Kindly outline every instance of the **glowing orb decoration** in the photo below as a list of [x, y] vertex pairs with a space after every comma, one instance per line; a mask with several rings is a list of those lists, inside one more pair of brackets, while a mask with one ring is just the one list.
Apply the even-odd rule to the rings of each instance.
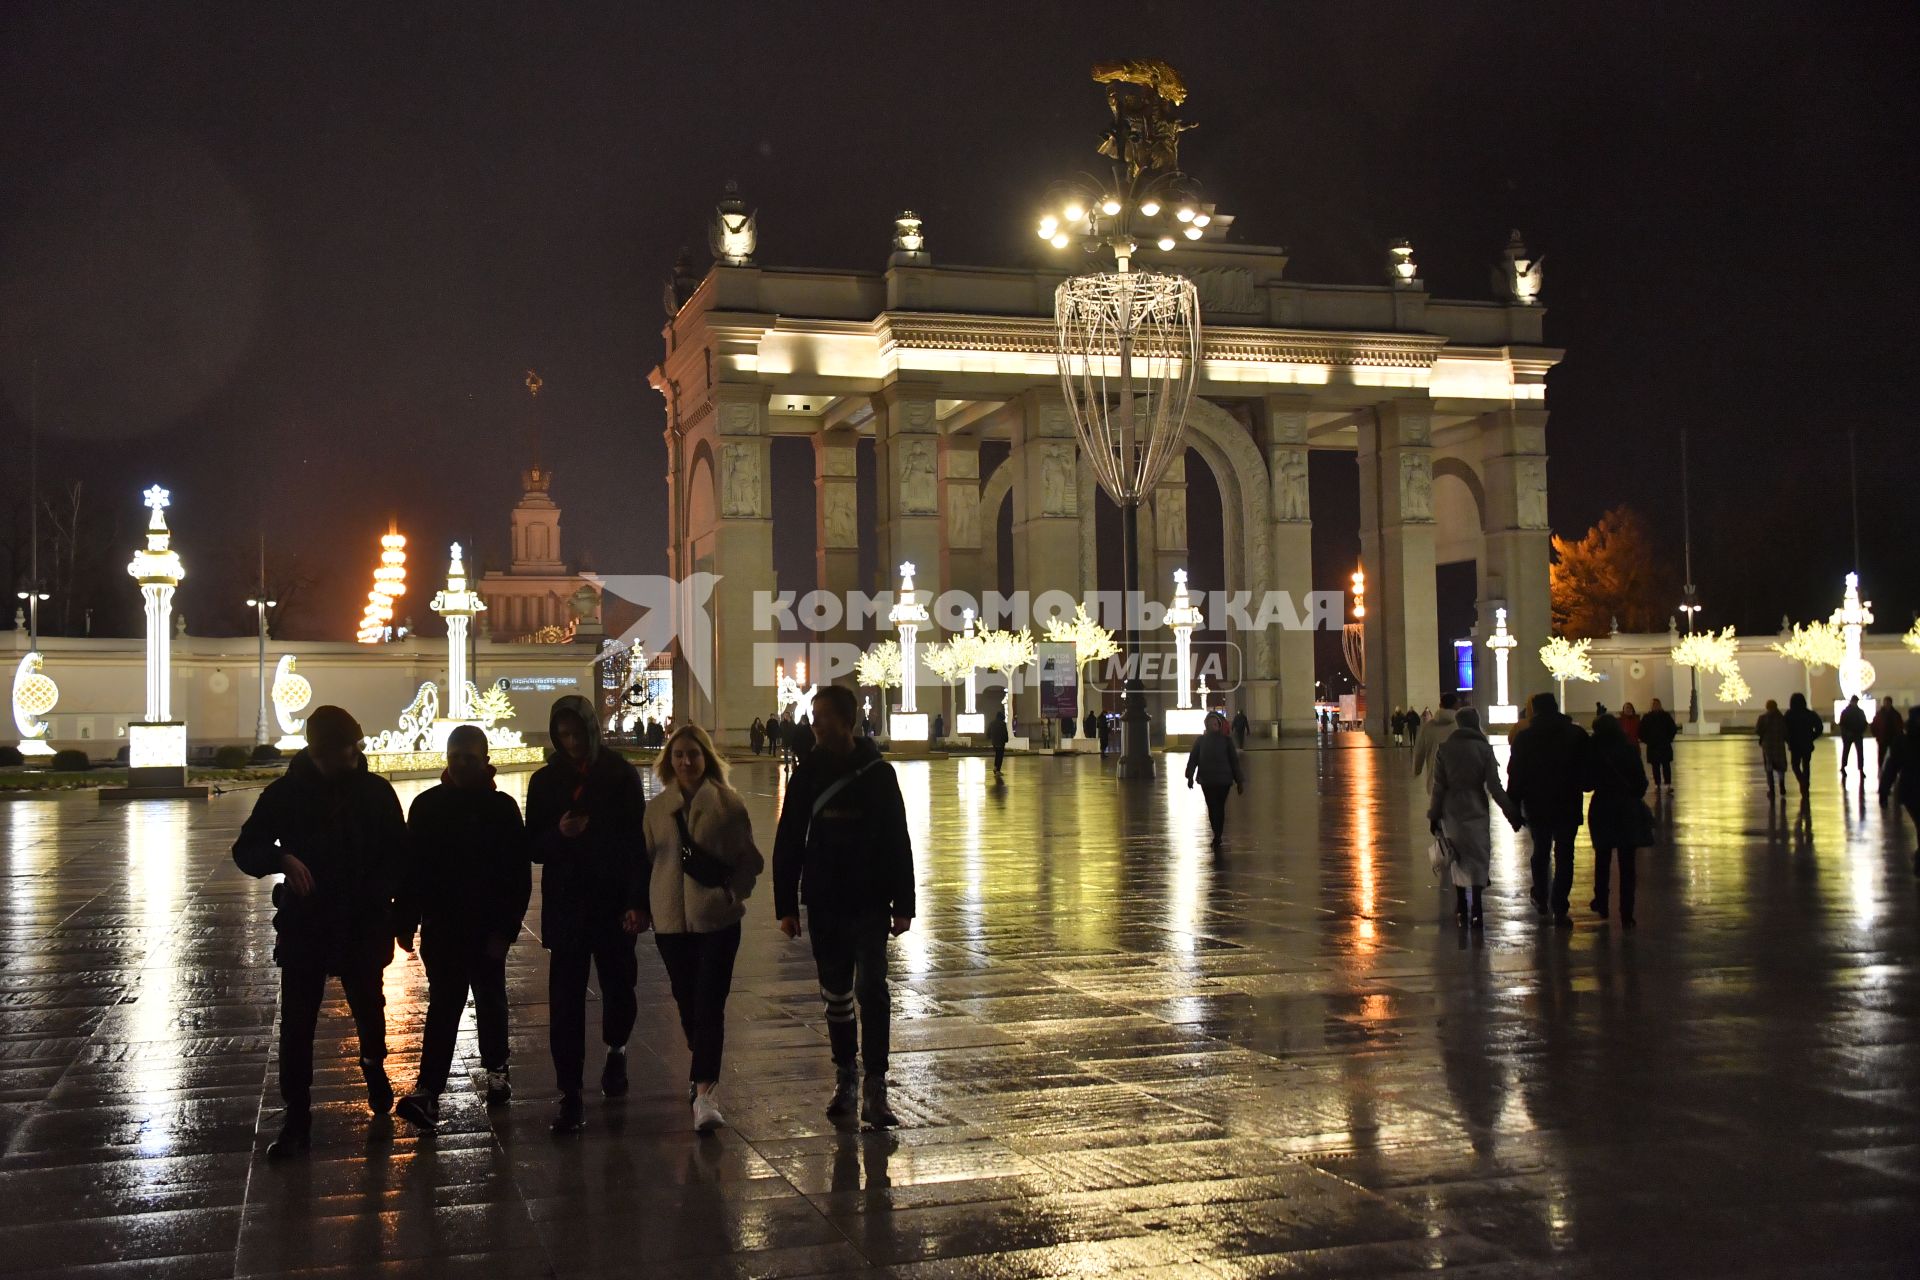
[[298, 715], [312, 700], [313, 690], [309, 680], [295, 672], [295, 658], [291, 655], [283, 655], [277, 664], [270, 694], [282, 735], [276, 746], [281, 750], [300, 750], [306, 745], [303, 733], [304, 719]]
[[19, 749], [23, 756], [52, 755], [52, 748], [45, 742], [50, 726], [37, 718], [50, 712], [58, 701], [59, 691], [54, 681], [42, 673], [43, 660], [40, 654], [31, 651], [24, 655], [16, 668], [12, 696], [14, 722], [20, 738]]

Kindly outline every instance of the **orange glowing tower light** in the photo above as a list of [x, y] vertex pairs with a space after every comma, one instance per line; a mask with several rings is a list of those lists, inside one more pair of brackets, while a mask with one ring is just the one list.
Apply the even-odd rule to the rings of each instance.
[[1357, 567], [1351, 576], [1352, 615], [1356, 619], [1363, 619], [1365, 615], [1365, 577], [1363, 567]]
[[381, 538], [380, 561], [374, 572], [374, 579], [356, 638], [362, 644], [375, 644], [387, 639], [394, 614], [393, 602], [406, 592], [406, 540], [391, 523], [389, 532]]

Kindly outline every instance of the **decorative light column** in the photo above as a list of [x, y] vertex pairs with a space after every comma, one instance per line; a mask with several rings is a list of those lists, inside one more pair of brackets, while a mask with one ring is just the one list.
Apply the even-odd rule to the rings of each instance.
[[1205, 731], [1206, 707], [1194, 708], [1192, 692], [1191, 638], [1193, 631], [1204, 623], [1203, 615], [1189, 595], [1187, 571], [1183, 568], [1174, 570], [1175, 593], [1171, 607], [1167, 611], [1166, 622], [1175, 634], [1177, 683], [1176, 706], [1165, 711], [1165, 728], [1168, 737], [1197, 735]]
[[[970, 664], [967, 668], [964, 683], [965, 708], [956, 716], [955, 731], [956, 735], [982, 735], [986, 730], [984, 714], [977, 712], [977, 666]], [[962, 640], [968, 647], [970, 655], [976, 641], [975, 612], [971, 607], [963, 610], [963, 629]]]
[[1860, 696], [1863, 709], [1870, 719], [1877, 709], [1876, 701], [1865, 694], [1876, 678], [1875, 668], [1861, 656], [1860, 639], [1864, 627], [1874, 621], [1870, 603], [1860, 599], [1858, 574], [1850, 571], [1845, 578], [1845, 592], [1841, 606], [1832, 613], [1830, 622], [1841, 629], [1845, 651], [1837, 670], [1840, 695], [1833, 707], [1836, 721], [1850, 698]]
[[313, 690], [310, 681], [295, 672], [296, 658], [288, 653], [278, 660], [271, 690], [275, 713], [282, 735], [275, 745], [281, 751], [298, 751], [306, 746], [303, 730], [305, 719], [298, 714], [311, 702]]
[[902, 693], [900, 706], [888, 719], [889, 738], [895, 742], [926, 743], [930, 738], [928, 716], [917, 711], [915, 675], [917, 664], [916, 638], [919, 627], [929, 620], [928, 608], [917, 601], [913, 580], [916, 567], [911, 561], [900, 564], [901, 584], [899, 599], [889, 612], [889, 619], [900, 634]]
[[50, 712], [58, 700], [58, 689], [54, 681], [43, 673], [43, 658], [37, 651], [29, 650], [21, 659], [15, 671], [12, 689], [12, 708], [15, 726], [19, 736], [18, 749], [22, 757], [51, 757], [55, 751], [47, 740], [50, 728], [48, 723], [37, 718]]
[[451, 545], [451, 559], [446, 587], [433, 597], [429, 607], [446, 620], [448, 635], [448, 662], [447, 733], [457, 724], [472, 722], [473, 711], [468, 694], [467, 641], [470, 619], [487, 608], [480, 594], [469, 589], [460, 543]]
[[179, 555], [170, 548], [170, 532], [163, 512], [170, 504], [168, 491], [155, 484], [143, 492], [144, 503], [151, 511], [143, 549], [137, 550], [127, 568], [143, 595], [146, 628], [145, 709], [144, 720], [127, 725], [131, 789], [184, 785], [187, 748], [187, 726], [173, 720], [171, 712], [171, 678], [172, 598], [185, 572]]
[[1509, 655], [1519, 642], [1510, 634], [1507, 627], [1507, 610], [1503, 607], [1495, 608], [1495, 632], [1486, 642], [1487, 647], [1493, 651], [1495, 664], [1495, 681], [1496, 703], [1488, 708], [1487, 720], [1490, 725], [1515, 724], [1518, 720], [1518, 707], [1509, 702]]

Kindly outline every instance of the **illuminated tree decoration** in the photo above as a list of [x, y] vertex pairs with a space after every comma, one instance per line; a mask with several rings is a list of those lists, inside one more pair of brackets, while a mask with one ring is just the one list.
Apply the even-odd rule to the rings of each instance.
[[1904, 645], [1911, 651], [1920, 653], [1920, 620], [1917, 620], [1902, 638]]
[[898, 641], [888, 639], [877, 642], [860, 655], [854, 666], [858, 685], [884, 690], [903, 686], [902, 649]]
[[1845, 655], [1845, 641], [1840, 627], [1831, 622], [1818, 620], [1805, 625], [1794, 624], [1786, 640], [1771, 643], [1770, 648], [1785, 657], [1804, 665], [1810, 674], [1827, 667], [1838, 668]]
[[513, 720], [516, 712], [506, 689], [497, 684], [488, 687], [484, 692], [474, 691], [470, 693], [471, 716], [485, 726], [497, 722]]
[[[1045, 638], [1048, 642], [1074, 645], [1078, 686], [1083, 691], [1086, 685], [1085, 670], [1089, 665], [1104, 662], [1118, 655], [1121, 650], [1112, 631], [1102, 626], [1090, 616], [1083, 601], [1076, 605], [1075, 616], [1070, 620], [1054, 617], [1047, 620]], [[1085, 707], [1084, 692], [1080, 706]]]
[[1735, 629], [1730, 626], [1718, 632], [1703, 631], [1683, 637], [1671, 650], [1670, 659], [1677, 666], [1696, 668], [1701, 671], [1720, 676], [1722, 681], [1715, 695], [1720, 701], [1740, 706], [1752, 697], [1752, 691], [1740, 673], [1737, 655], [1738, 643]]
[[1034, 638], [1029, 629], [1024, 627], [1018, 631], [996, 630], [981, 633], [975, 638], [979, 648], [979, 667], [1001, 673], [1010, 692], [1015, 690], [1017, 673], [1036, 662], [1036, 647]]
[[1539, 659], [1550, 676], [1557, 682], [1560, 700], [1565, 702], [1565, 685], [1567, 681], [1597, 682], [1605, 678], [1593, 668], [1589, 655], [1591, 639], [1571, 640], [1557, 636], [1549, 639], [1539, 650]]
[[356, 637], [359, 643], [368, 644], [380, 643], [389, 638], [394, 612], [393, 602], [406, 592], [406, 539], [390, 525], [390, 531], [380, 539], [381, 551], [379, 563], [374, 572], [374, 579]]

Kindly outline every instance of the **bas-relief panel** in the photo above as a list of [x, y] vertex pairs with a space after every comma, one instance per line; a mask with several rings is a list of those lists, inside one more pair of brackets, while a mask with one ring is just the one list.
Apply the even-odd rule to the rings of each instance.
[[1514, 478], [1518, 523], [1522, 529], [1541, 530], [1549, 528], [1548, 513], [1546, 462], [1541, 458], [1521, 458], [1514, 463]]
[[1153, 503], [1156, 545], [1160, 551], [1185, 550], [1188, 545], [1186, 494], [1184, 485], [1156, 488]]
[[979, 500], [977, 488], [971, 485], [952, 484], [948, 489], [948, 543], [951, 548], [974, 549], [980, 547]]
[[1427, 454], [1409, 452], [1400, 455], [1400, 515], [1403, 520], [1428, 521], [1432, 520], [1431, 461]]
[[761, 489], [760, 446], [756, 444], [727, 442], [722, 447], [721, 516], [732, 518], [759, 518], [766, 514], [761, 508]]
[[935, 443], [929, 439], [908, 438], [897, 441], [900, 472], [900, 497], [902, 514], [919, 515], [935, 514], [937, 510], [937, 489], [935, 479]]
[[719, 430], [721, 435], [749, 435], [760, 434], [759, 414], [756, 405], [735, 402], [722, 405], [719, 424]]
[[1273, 451], [1273, 518], [1282, 521], [1304, 521], [1310, 519], [1310, 505], [1308, 459], [1307, 451], [1302, 448], [1282, 448]]
[[1076, 487], [1074, 482], [1076, 451], [1072, 446], [1058, 442], [1045, 445], [1042, 460], [1042, 514], [1046, 516], [1072, 516], [1078, 513]]
[[824, 487], [821, 494], [824, 517], [824, 534], [827, 547], [831, 549], [844, 549], [858, 547], [857, 512], [857, 490], [853, 484], [837, 484]]

